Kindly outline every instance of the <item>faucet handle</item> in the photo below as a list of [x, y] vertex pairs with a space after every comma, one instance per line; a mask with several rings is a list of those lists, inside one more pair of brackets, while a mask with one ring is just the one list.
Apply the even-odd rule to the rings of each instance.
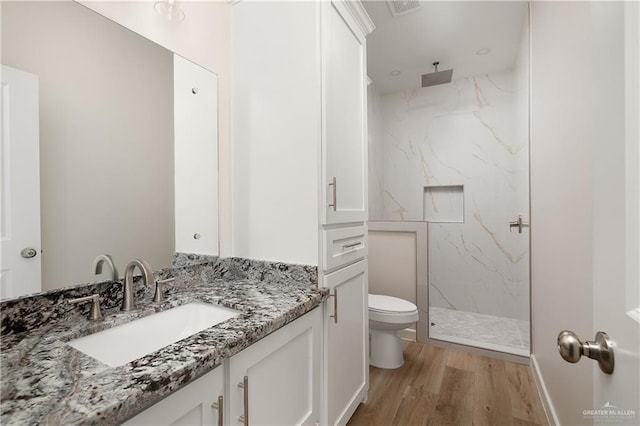
[[68, 303], [73, 304], [82, 303], [92, 301], [91, 312], [90, 310], [89, 320], [98, 320], [103, 318], [101, 313], [99, 293], [87, 296], [68, 300]]
[[154, 292], [153, 302], [161, 302], [165, 300], [164, 291], [164, 286], [169, 283], [173, 282], [175, 279], [174, 277], [166, 279], [157, 281], [156, 280], [155, 294]]

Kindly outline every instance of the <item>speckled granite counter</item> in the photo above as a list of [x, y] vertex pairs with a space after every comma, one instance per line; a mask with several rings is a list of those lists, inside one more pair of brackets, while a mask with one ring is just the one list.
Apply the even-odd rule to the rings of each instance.
[[[167, 290], [167, 300], [159, 304], [152, 303], [150, 298], [138, 299], [139, 310], [121, 313], [116, 306], [103, 311], [105, 320], [92, 322], [78, 315], [26, 331], [3, 336], [0, 357], [1, 383], [0, 424], [117, 424], [131, 417], [265, 336], [318, 306], [326, 296], [326, 291], [286, 280], [279, 282], [260, 281], [253, 279], [233, 279], [207, 278], [207, 274], [200, 274], [200, 279], [188, 278], [182, 286], [178, 275], [176, 284]], [[243, 315], [226, 321], [144, 357], [119, 367], [111, 368], [67, 345], [69, 340], [115, 326], [149, 314], [194, 301], [217, 304], [241, 311]]]

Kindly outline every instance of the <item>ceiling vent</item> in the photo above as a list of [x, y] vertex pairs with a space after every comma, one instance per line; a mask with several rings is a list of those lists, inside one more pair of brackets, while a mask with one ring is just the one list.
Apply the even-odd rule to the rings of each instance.
[[404, 15], [408, 13], [416, 11], [420, 9], [420, 4], [419, 0], [387, 0], [393, 17], [399, 17]]

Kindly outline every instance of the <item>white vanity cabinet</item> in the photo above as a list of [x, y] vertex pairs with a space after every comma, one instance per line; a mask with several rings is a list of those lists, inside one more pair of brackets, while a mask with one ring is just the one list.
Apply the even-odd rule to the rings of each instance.
[[223, 364], [124, 423], [128, 426], [156, 425], [168, 425], [317, 425], [320, 421], [322, 378], [322, 315], [324, 310], [322, 306], [313, 310], [264, 338], [227, 360]]
[[322, 225], [355, 222], [365, 222], [367, 218], [367, 154], [366, 89], [367, 85], [366, 66], [366, 42], [365, 35], [344, 3], [340, 2], [328, 2], [324, 5], [322, 34], [323, 94], [322, 104], [323, 110], [322, 167], [324, 190], [321, 195], [325, 214], [322, 218]]
[[328, 302], [323, 320], [324, 328], [323, 394], [321, 424], [345, 424], [360, 403], [365, 399], [368, 388], [368, 325], [366, 255], [367, 203], [366, 36], [375, 28], [360, 1], [234, 1], [231, 12], [232, 97], [232, 106], [234, 211], [233, 234], [234, 256], [319, 266], [319, 285], [338, 292], [338, 321], [335, 322], [332, 299]]
[[220, 409], [220, 403], [224, 404], [224, 366], [221, 365], [174, 393], [124, 423], [127, 426], [160, 425], [169, 425], [173, 426], [184, 425], [205, 425], [209, 426], [214, 425], [222, 426], [225, 422], [223, 418], [224, 408]]
[[322, 353], [322, 313], [320, 309], [316, 309], [231, 358], [229, 363], [230, 395], [229, 423], [249, 425], [317, 425], [320, 420]]
[[329, 315], [325, 316], [325, 366], [327, 386], [325, 392], [325, 398], [327, 418], [322, 422], [331, 425], [346, 424], [359, 405], [366, 397], [368, 389], [368, 328], [364, 325], [368, 323], [367, 264], [366, 259], [323, 276], [323, 284], [330, 289], [332, 295], [326, 309]]

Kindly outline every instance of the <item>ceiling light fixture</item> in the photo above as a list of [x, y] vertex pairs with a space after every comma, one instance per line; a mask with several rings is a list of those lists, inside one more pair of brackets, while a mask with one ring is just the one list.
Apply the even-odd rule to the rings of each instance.
[[170, 21], [183, 21], [185, 18], [185, 14], [178, 4], [178, 2], [174, 0], [162, 0], [155, 3], [154, 7], [157, 13], [161, 16]]
[[482, 48], [476, 51], [476, 55], [481, 56], [482, 56], [486, 55], [491, 52], [491, 49], [489, 48]]
[[401, 72], [403, 71], [395, 69], [393, 70], [389, 73], [392, 76], [398, 76], [403, 73]]

